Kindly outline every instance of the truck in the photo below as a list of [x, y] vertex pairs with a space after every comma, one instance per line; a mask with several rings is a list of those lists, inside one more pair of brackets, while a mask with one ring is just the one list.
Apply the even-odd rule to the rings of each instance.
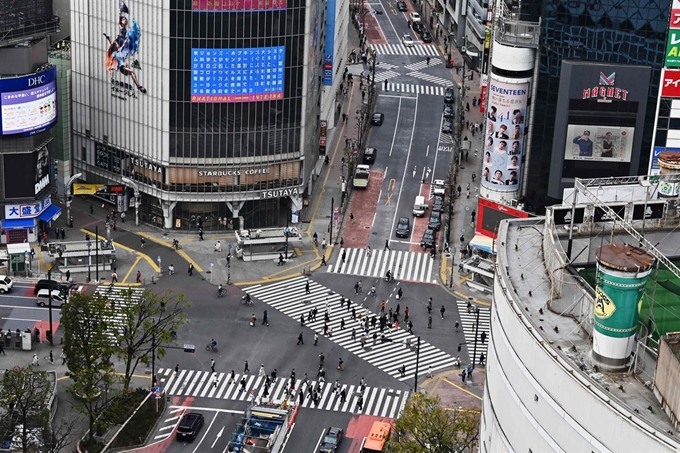
[[242, 453], [279, 453], [283, 451], [284, 443], [294, 416], [290, 406], [282, 405], [278, 407], [262, 406], [254, 404], [248, 409], [233, 435], [232, 439], [228, 447], [230, 451]]
[[369, 165], [358, 165], [354, 175], [353, 184], [353, 188], [367, 188], [369, 182], [370, 174]]

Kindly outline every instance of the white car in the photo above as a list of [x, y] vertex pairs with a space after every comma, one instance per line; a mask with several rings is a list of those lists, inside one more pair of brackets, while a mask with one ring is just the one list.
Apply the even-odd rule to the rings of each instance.
[[438, 195], [444, 195], [446, 190], [445, 185], [445, 181], [443, 180], [434, 180], [433, 187], [433, 191], [432, 189], [433, 194]]
[[[52, 290], [52, 307], [63, 307], [68, 301], [68, 296], [56, 288]], [[36, 305], [44, 307], [49, 305], [49, 300], [50, 290], [46, 289], [40, 289], [36, 297]]]
[[419, 13], [415, 12], [411, 12], [410, 14], [410, 18], [413, 23], [420, 22], [421, 22], [421, 17]]
[[3, 293], [7, 292], [11, 290], [13, 286], [13, 282], [11, 278], [6, 276], [0, 276], [0, 294]]
[[414, 46], [414, 42], [413, 38], [409, 35], [408, 34], [404, 34], [402, 38], [402, 44], [406, 47], [412, 47]]

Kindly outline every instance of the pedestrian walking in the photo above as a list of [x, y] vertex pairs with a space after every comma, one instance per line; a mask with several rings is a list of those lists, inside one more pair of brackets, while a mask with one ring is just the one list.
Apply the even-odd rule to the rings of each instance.
[[317, 346], [318, 344], [318, 338], [319, 338], [317, 333], [315, 333], [314, 336], [314, 346]]
[[49, 355], [49, 359], [50, 363], [54, 364], [54, 359], [53, 352], [54, 351], [50, 350]]
[[249, 373], [250, 371], [248, 362], [246, 359], [244, 367], [244, 374]]
[[239, 392], [245, 391], [246, 389], [246, 381], [245, 377], [242, 377], [240, 381], [241, 388], [240, 386]]
[[263, 315], [263, 320], [262, 325], [267, 325], [265, 326], [269, 327], [268, 318], [268, 314], [267, 310], [264, 310]]
[[428, 316], [428, 329], [431, 329], [432, 327], [432, 316], [430, 316], [432, 315]]
[[308, 280], [305, 285], [305, 294], [309, 294], [311, 293], [310, 289], [310, 285]]
[[463, 245], [465, 241], [464, 235], [461, 235], [460, 239], [461, 245]]
[[277, 369], [275, 368], [270, 375], [271, 375], [272, 381], [273, 382], [277, 377]]
[[264, 385], [263, 392], [263, 398], [268, 398], [269, 396], [269, 385]]
[[465, 155], [465, 159], [467, 163], [469, 156], [469, 150], [466, 150]]
[[429, 67], [430, 63], [430, 59], [431, 60], [429, 56], [426, 58], [426, 63]]
[[345, 321], [343, 317], [341, 320], [340, 329], [343, 330], [344, 330], [345, 326]]
[[486, 332], [483, 331], [480, 336], [481, 342], [483, 344], [485, 344], [485, 339], [486, 341], [487, 336]]
[[343, 249], [341, 256], [342, 262], [344, 264], [346, 260], [346, 249]]
[[351, 312], [352, 314], [351, 315], [353, 320], [356, 319], [356, 311], [355, 307], [352, 307]]
[[179, 373], [179, 364], [176, 364], [175, 371], [174, 369], [176, 375], [177, 374]]
[[477, 173], [473, 172], [471, 178], [473, 183], [475, 182], [476, 178], [476, 174]]
[[466, 369], [463, 369], [460, 375], [463, 383], [465, 383], [467, 375]]
[[470, 197], [470, 191], [471, 190], [467, 189], [466, 194], [466, 198], [469, 199]]
[[404, 363], [399, 369], [400, 375], [401, 377], [405, 377], [406, 371], [406, 367]]
[[265, 369], [263, 364], [262, 364], [258, 372], [258, 376], [261, 377], [266, 376], [266, 374]]
[[466, 102], [466, 111], [469, 111], [470, 109], [470, 103], [468, 102]]
[[341, 371], [343, 371], [344, 367], [344, 363], [342, 358], [339, 358], [338, 366], [337, 369]]
[[485, 354], [483, 353], [481, 353], [479, 359], [479, 364], [480, 366], [484, 366], [485, 364]]
[[297, 345], [299, 345], [304, 344], [303, 339], [303, 334], [301, 331], [299, 335], [298, 334], [298, 338]]
[[211, 359], [211, 371], [214, 372], [215, 372], [215, 360], [213, 359]]
[[429, 315], [432, 311], [432, 305], [433, 301], [431, 296], [428, 301], [427, 307], [428, 313]]
[[458, 332], [459, 328], [459, 323], [460, 322], [456, 321], [454, 327], [455, 327], [455, 331]]
[[358, 295], [359, 293], [359, 282], [357, 281], [354, 286], [355, 295]]
[[370, 258], [371, 254], [371, 248], [372, 247], [368, 246], [366, 248], [366, 257]]
[[444, 319], [444, 314], [446, 310], [444, 305], [442, 305], [440, 311], [441, 319]]
[[202, 228], [199, 228], [198, 232], [199, 236], [199, 240], [202, 241], [204, 240], [203, 236], [203, 232]]
[[387, 238], [385, 241], [384, 251], [387, 250], [389, 250], [389, 241]]
[[471, 221], [474, 223], [476, 215], [476, 211], [474, 210], [472, 210], [471, 215]]
[[281, 266], [285, 264], [283, 255], [284, 254], [280, 253], [277, 266]]
[[462, 189], [460, 185], [458, 185], [457, 189], [456, 189], [458, 193], [459, 198], [461, 195]]
[[366, 344], [366, 337], [363, 333], [360, 338], [360, 343], [362, 348], [365, 348]]
[[213, 387], [216, 388], [218, 384], [218, 377], [217, 373], [214, 373], [213, 378]]
[[325, 255], [322, 255], [321, 258], [321, 264], [322, 266], [326, 266], [327, 265], [325, 257]]
[[345, 404], [346, 400], [347, 393], [345, 388], [342, 388], [340, 392], [340, 399], [343, 404], [344, 402]]
[[234, 383], [235, 381], [235, 373], [233, 369], [232, 369], [230, 373], [230, 375], [228, 383], [230, 385]]
[[[60, 352], [60, 357], [62, 360], [62, 365], [66, 365], [66, 357], [64, 352], [62, 348], [61, 354]], [[2, 344], [0, 344], [0, 353], [5, 354], [4, 352], [4, 348]]]
[[190, 262], [188, 269], [188, 275], [190, 276], [194, 275], [193, 274], [194, 265], [191, 263]]
[[112, 283], [116, 283], [118, 281], [118, 277], [116, 272], [114, 271], [111, 275]]
[[39, 363], [39, 359], [37, 353], [34, 353], [32, 361], [32, 365], [35, 366], [40, 366]]
[[408, 324], [408, 333], [413, 334], [413, 325], [412, 321], [409, 321]]
[[357, 401], [357, 411], [362, 411], [363, 409], [363, 396], [359, 396], [359, 397]]
[[353, 213], [350, 213], [350, 223], [353, 223], [354, 219], [354, 217]]

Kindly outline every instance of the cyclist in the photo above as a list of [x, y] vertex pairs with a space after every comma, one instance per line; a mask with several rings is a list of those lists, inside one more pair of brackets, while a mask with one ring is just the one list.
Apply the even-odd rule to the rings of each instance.
[[144, 240], [146, 239], [142, 237], [141, 240], [141, 248], [143, 249], [145, 245], [146, 240]]
[[223, 297], [224, 290], [222, 285], [221, 283], [218, 287], [218, 297]]
[[391, 281], [392, 279], [392, 274], [390, 270], [388, 268], [386, 275], [386, 281]]
[[215, 338], [213, 338], [209, 345], [211, 349], [212, 350], [214, 351], [217, 345], [216, 341], [213, 339]]
[[179, 249], [179, 241], [177, 239], [173, 239], [173, 243], [172, 244], [173, 248], [178, 249]]

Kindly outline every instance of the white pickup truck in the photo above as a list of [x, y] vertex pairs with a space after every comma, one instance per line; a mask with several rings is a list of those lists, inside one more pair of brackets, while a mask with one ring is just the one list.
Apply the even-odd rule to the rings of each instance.
[[369, 165], [358, 165], [354, 175], [353, 184], [353, 188], [367, 188], [369, 182], [370, 174]]

